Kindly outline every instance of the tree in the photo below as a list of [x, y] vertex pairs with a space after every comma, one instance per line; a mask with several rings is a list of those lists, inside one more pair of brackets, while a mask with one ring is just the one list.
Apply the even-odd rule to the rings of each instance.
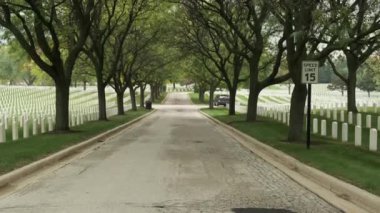
[[340, 33], [345, 36], [340, 39], [344, 40], [348, 37], [354, 40], [341, 48], [346, 58], [348, 74], [345, 78], [341, 75], [337, 75], [340, 79], [346, 83], [347, 93], [347, 111], [357, 112], [356, 101], [356, 95], [355, 91], [357, 82], [357, 73], [359, 68], [374, 52], [380, 48], [380, 0], [355, 0], [342, 11], [344, 15], [342, 17], [341, 24], [344, 28]]
[[[183, 22], [190, 23], [187, 25], [183, 24], [183, 32], [184, 36], [187, 40], [186, 48], [192, 49], [195, 53], [201, 54], [203, 59], [210, 60], [217, 69], [207, 68], [211, 75], [225, 83], [230, 93], [229, 106], [229, 115], [235, 115], [235, 105], [236, 95], [239, 83], [243, 82], [247, 80], [247, 76], [242, 77], [241, 73], [244, 62], [243, 52], [247, 52], [247, 48], [240, 42], [238, 35], [234, 32], [229, 30], [229, 26], [219, 21], [217, 16], [210, 15], [204, 10], [204, 6], [208, 3], [196, 1], [187, 1], [183, 3], [188, 19]], [[228, 28], [221, 33], [219, 32], [221, 28]], [[206, 67], [209, 63], [203, 63]]]
[[306, 85], [301, 83], [302, 60], [315, 60], [324, 62], [329, 54], [334, 51], [341, 49], [357, 39], [353, 38], [346, 38], [342, 32], [345, 28], [341, 22], [347, 14], [343, 13], [349, 7], [351, 2], [346, 1], [342, 2], [330, 1], [310, 1], [288, 0], [280, 1], [274, 0], [268, 2], [272, 13], [283, 27], [283, 35], [286, 46], [286, 59], [291, 78], [295, 86], [292, 93], [290, 112], [290, 126], [288, 134], [288, 141], [302, 141], [303, 137], [303, 123], [304, 109], [307, 93]]
[[327, 60], [328, 60], [329, 64], [329, 66], [326, 66], [326, 69], [330, 69], [333, 71], [334, 75], [332, 75], [331, 79], [331, 83], [332, 84], [328, 85], [328, 89], [333, 90], [337, 90], [341, 91], [342, 95], [343, 97], [344, 95], [344, 91], [347, 90], [346, 84], [347, 85], [346, 81], [341, 80], [347, 78], [347, 73], [348, 73], [346, 65], [346, 59], [343, 57], [338, 57], [335, 59], [334, 60], [329, 57]]
[[114, 75], [114, 73], [118, 68], [118, 64], [122, 56], [123, 46], [125, 41], [137, 19], [148, 5], [148, 0], [128, 0], [124, 1], [112, 0], [111, 1], [101, 0], [100, 3], [96, 7], [94, 21], [91, 27], [89, 40], [85, 47], [85, 52], [94, 65], [96, 74], [99, 106], [99, 120], [107, 120], [105, 89]]
[[[250, 90], [246, 121], [256, 121], [257, 117], [257, 107], [259, 94], [265, 87], [285, 81], [290, 77], [288, 73], [279, 73], [285, 49], [283, 45], [285, 38], [280, 33], [282, 30], [272, 17], [270, 16], [269, 3], [265, 1], [245, 1], [241, 0], [235, 1], [226, 1], [218, 0], [213, 3], [205, 0], [201, 0], [200, 3], [208, 12], [220, 17], [230, 28], [225, 28], [216, 26], [219, 35], [223, 35], [228, 34], [228, 31], [233, 31], [238, 37], [248, 51], [236, 51], [236, 49], [230, 47], [229, 50], [236, 54], [241, 55], [249, 64], [249, 81]], [[269, 50], [274, 49], [274, 51]]]
[[358, 88], [367, 92], [368, 93], [368, 97], [370, 97], [370, 92], [375, 91], [377, 87], [376, 80], [375, 76], [376, 76], [375, 70], [368, 64], [364, 63], [360, 69], [359, 68], [359, 73], [357, 85]]
[[73, 68], [76, 60], [87, 38], [91, 24], [91, 18], [94, 6], [94, 0], [80, 1], [81, 0], [61, 1], [58, 3], [54, 1], [13, 1], [4, 0], [0, 2], [0, 25], [8, 30], [20, 44], [22, 48], [26, 51], [34, 62], [46, 73], [54, 80], [56, 91], [56, 120], [55, 131], [69, 131], [69, 90]]

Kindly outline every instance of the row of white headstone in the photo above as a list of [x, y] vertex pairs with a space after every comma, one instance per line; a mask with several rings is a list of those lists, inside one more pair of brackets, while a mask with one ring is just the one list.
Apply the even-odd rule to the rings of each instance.
[[[283, 123], [289, 126], [290, 113], [287, 111], [273, 110], [266, 107], [258, 107], [258, 114], [261, 116], [268, 117], [275, 120]], [[369, 135], [369, 150], [373, 151], [377, 151], [377, 138], [378, 140], [377, 134], [378, 130], [374, 128], [371, 128], [371, 115], [366, 115], [366, 128], [370, 128]], [[357, 115], [357, 122], [355, 126], [355, 146], [362, 146], [362, 125], [361, 121], [362, 121], [360, 112]], [[318, 119], [314, 117], [313, 122], [313, 134], [319, 134], [323, 136], [327, 136], [327, 121], [322, 119], [321, 124], [321, 128], [319, 133], [318, 130]], [[348, 141], [348, 125], [353, 123], [353, 113], [349, 111], [348, 119], [349, 123], [342, 123], [342, 135], [341, 139], [343, 143]], [[334, 139], [338, 139], [338, 121], [332, 121], [332, 131], [331, 137]], [[378, 127], [376, 128], [380, 129], [380, 116], [378, 116]]]
[[[16, 117], [12, 117], [11, 122], [11, 141], [15, 141], [19, 139], [19, 132], [21, 128], [23, 134], [23, 138], [27, 138], [30, 137], [30, 128], [31, 128], [33, 136], [40, 133], [42, 134], [48, 132], [53, 131], [55, 123], [54, 115], [46, 115], [41, 117], [35, 118], [37, 117], [32, 117], [30, 120], [28, 116], [21, 116], [21, 123]], [[73, 127], [84, 124], [86, 122], [96, 120], [98, 119], [98, 115], [97, 111], [93, 111], [85, 114], [80, 113], [71, 115], [69, 121], [70, 127]], [[0, 122], [0, 144], [7, 141], [6, 135], [6, 131], [9, 125], [5, 119]]]
[[[378, 130], [374, 128], [371, 128], [369, 132], [369, 150], [372, 151], [377, 151], [377, 138], [378, 140], [377, 134]], [[361, 146], [362, 144], [362, 127], [356, 124], [355, 129], [355, 146]], [[347, 142], [348, 140], [348, 123], [342, 123], [341, 128], [341, 141], [343, 142]], [[331, 130], [331, 136], [332, 138], [337, 140], [338, 138], [338, 122], [336, 121], [332, 121]], [[321, 122], [320, 135], [325, 136], [327, 136], [327, 131], [326, 127], [327, 121], [325, 120], [321, 120]], [[314, 117], [313, 122], [313, 134], [317, 134], [319, 133], [318, 128], [318, 119]]]

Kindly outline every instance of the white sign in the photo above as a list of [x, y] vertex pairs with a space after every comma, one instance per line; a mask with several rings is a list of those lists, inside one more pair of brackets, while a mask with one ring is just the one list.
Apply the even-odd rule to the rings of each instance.
[[318, 83], [319, 79], [319, 62], [317, 61], [303, 61], [302, 64], [302, 77], [301, 82], [304, 84], [314, 84]]

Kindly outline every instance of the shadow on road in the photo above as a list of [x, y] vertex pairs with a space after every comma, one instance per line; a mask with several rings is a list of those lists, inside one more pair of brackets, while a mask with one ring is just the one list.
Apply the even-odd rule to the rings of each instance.
[[294, 212], [284, 209], [273, 209], [255, 208], [235, 208], [231, 210], [235, 213], [294, 213]]

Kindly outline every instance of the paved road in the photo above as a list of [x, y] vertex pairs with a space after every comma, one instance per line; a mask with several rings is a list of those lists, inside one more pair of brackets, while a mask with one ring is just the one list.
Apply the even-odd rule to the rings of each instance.
[[72, 212], [171, 212], [175, 213], [188, 212], [233, 212], [237, 213], [258, 212], [337, 212], [337, 210], [287, 177], [281, 172], [243, 148], [235, 141], [198, 113], [196, 106], [191, 106], [186, 94], [182, 93], [169, 94], [167, 102], [153, 115], [136, 126], [109, 140], [97, 149], [29, 180], [12, 192], [5, 193], [0, 198], [0, 212], [51, 213]]

